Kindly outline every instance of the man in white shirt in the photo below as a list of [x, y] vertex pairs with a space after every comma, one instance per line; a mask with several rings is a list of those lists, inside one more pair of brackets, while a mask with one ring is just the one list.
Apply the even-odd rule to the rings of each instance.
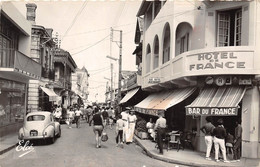
[[75, 116], [75, 120], [77, 128], [79, 128], [79, 126], [80, 116], [83, 115], [82, 111], [77, 108], [76, 107]]
[[126, 142], [126, 134], [128, 130], [128, 119], [129, 113], [128, 115], [129, 111], [130, 110], [126, 110], [122, 112], [121, 113], [122, 119], [125, 123], [125, 125], [123, 129], [123, 142]]
[[128, 115], [128, 124], [129, 122], [128, 126], [129, 125], [128, 129], [128, 133], [126, 133], [126, 142], [130, 142], [130, 144], [133, 140], [134, 132], [137, 119], [136, 115], [134, 115], [134, 110], [130, 110], [130, 115]]
[[163, 114], [161, 113], [160, 112], [159, 117], [156, 122], [154, 129], [157, 130], [157, 141], [158, 147], [160, 152], [158, 153], [163, 154], [163, 143], [162, 139], [165, 138], [166, 132], [165, 133], [166, 125], [166, 120], [167, 119], [163, 118]]

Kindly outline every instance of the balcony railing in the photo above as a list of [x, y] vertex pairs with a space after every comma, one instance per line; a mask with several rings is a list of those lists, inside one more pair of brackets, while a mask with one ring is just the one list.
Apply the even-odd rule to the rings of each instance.
[[40, 77], [41, 75], [41, 65], [29, 57], [18, 51], [13, 49], [0, 49], [0, 68], [12, 68], [19, 71], [20, 72], [24, 72], [22, 73], [28, 74], [34, 77], [36, 76]]

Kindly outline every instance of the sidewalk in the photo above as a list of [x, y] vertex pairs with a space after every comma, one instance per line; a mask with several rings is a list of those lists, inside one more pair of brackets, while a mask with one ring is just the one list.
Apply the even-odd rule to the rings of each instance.
[[0, 138], [0, 155], [4, 154], [6, 152], [15, 147], [18, 142], [18, 133], [11, 133], [11, 134], [1, 137]]
[[186, 149], [184, 150], [180, 149], [177, 153], [177, 149], [165, 150], [163, 155], [159, 154], [159, 152], [155, 147], [156, 143], [152, 142], [149, 140], [142, 140], [136, 136], [135, 135], [135, 139], [136, 143], [146, 151], [147, 155], [155, 159], [156, 159], [171, 163], [175, 163], [184, 165], [202, 167], [220, 167], [218, 166], [227, 167], [233, 167], [231, 166], [238, 167], [259, 167], [260, 165], [260, 159], [255, 159], [241, 158], [241, 162], [236, 162], [224, 163], [223, 161], [217, 162], [213, 161], [215, 160], [210, 161], [205, 159], [205, 153], [198, 152]]

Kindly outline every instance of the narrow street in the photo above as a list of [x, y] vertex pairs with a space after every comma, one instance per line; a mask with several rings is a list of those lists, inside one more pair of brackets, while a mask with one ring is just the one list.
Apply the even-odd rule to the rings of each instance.
[[114, 130], [108, 129], [107, 132], [110, 139], [106, 142], [102, 143], [102, 148], [97, 149], [95, 146], [94, 134], [91, 127], [86, 123], [82, 119], [81, 128], [77, 129], [74, 123], [70, 130], [66, 124], [62, 124], [62, 134], [60, 138], [56, 139], [55, 144], [43, 144], [33, 143], [33, 148], [34, 150], [22, 156], [26, 151], [17, 151], [15, 148], [6, 153], [2, 155], [0, 159], [1, 164], [0, 165], [2, 167], [16, 167], [14, 166], [25, 167], [29, 166], [50, 167], [54, 166], [57, 167], [123, 167], [121, 166], [130, 167], [176, 167], [181, 165], [176, 165], [153, 159], [144, 154], [142, 149], [137, 145], [135, 143], [127, 145], [124, 145], [124, 148], [116, 147]]

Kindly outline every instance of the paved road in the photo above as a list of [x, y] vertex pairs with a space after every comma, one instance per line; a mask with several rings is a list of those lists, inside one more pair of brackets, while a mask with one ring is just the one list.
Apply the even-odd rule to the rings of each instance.
[[77, 129], [74, 124], [70, 130], [66, 125], [62, 125], [62, 136], [56, 140], [54, 144], [29, 143], [34, 145], [31, 148], [27, 147], [27, 150], [23, 150], [15, 148], [12, 150], [4, 154], [0, 158], [0, 167], [10, 167], [14, 166], [25, 167], [37, 166], [44, 167], [176, 167], [180, 166], [153, 159], [144, 154], [141, 148], [135, 144], [126, 145], [122, 148], [116, 147], [114, 130], [107, 129], [107, 132], [109, 136], [109, 140], [102, 144], [102, 148], [97, 149], [95, 146], [94, 134], [91, 127], [90, 127], [82, 120], [81, 128]]

